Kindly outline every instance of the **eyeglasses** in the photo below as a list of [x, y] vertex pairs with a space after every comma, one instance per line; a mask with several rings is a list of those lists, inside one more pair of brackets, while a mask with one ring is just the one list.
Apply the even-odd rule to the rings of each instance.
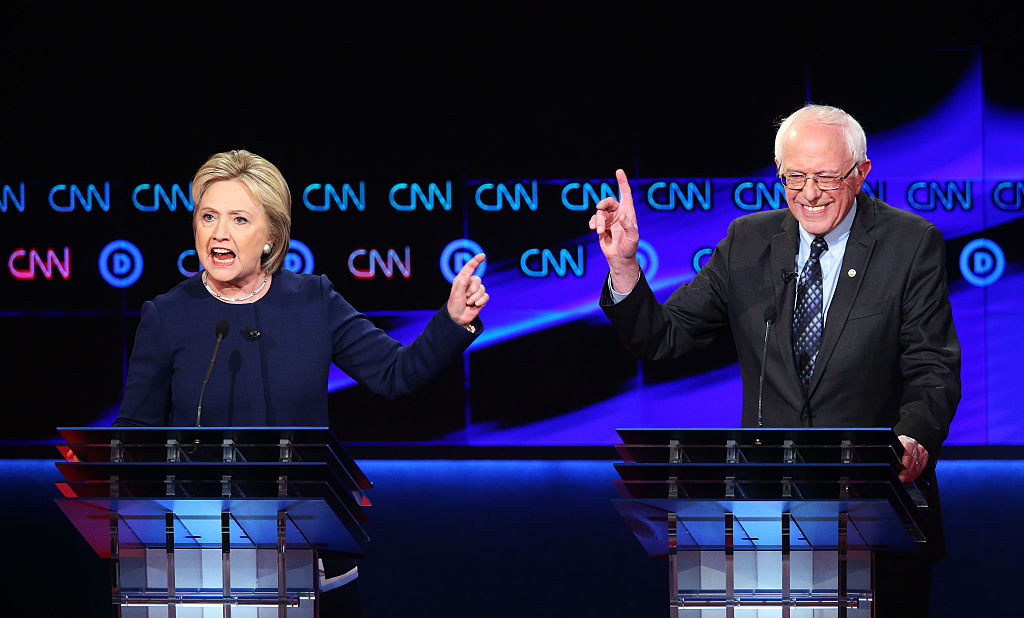
[[855, 163], [846, 174], [841, 176], [837, 174], [813, 174], [809, 175], [795, 172], [791, 173], [779, 173], [778, 176], [787, 189], [797, 190], [801, 190], [804, 186], [809, 178], [813, 179], [816, 185], [820, 190], [827, 191], [838, 189], [856, 168]]

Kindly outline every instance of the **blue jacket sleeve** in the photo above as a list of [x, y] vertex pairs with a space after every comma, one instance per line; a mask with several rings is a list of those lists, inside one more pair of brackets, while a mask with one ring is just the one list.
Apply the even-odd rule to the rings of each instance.
[[137, 330], [119, 415], [114, 421], [113, 426], [167, 426], [171, 405], [171, 355], [164, 340], [162, 323], [156, 305], [151, 301], [146, 301], [142, 307], [140, 324]]
[[476, 333], [471, 333], [451, 319], [444, 306], [435, 314], [415, 341], [405, 346], [379, 329], [364, 315], [357, 312], [333, 287], [329, 279], [321, 276], [321, 292], [332, 342], [333, 362], [342, 370], [375, 393], [392, 398], [398, 397], [415, 391], [456, 360], [482, 331], [484, 325], [477, 319], [474, 323]]

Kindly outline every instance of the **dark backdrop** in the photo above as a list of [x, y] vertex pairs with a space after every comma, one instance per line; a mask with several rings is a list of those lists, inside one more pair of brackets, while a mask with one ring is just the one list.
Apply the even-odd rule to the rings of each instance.
[[[0, 149], [0, 184], [24, 182], [29, 196], [44, 196], [53, 183], [110, 183], [117, 203], [140, 181], [183, 184], [211, 153], [241, 146], [264, 155], [285, 171], [295, 193], [310, 182], [373, 182], [540, 178], [608, 178], [617, 166], [646, 177], [741, 177], [768, 169], [775, 123], [807, 100], [845, 107], [874, 135], [909, 126], [947, 98], [973, 69], [980, 70], [986, 103], [1019, 111], [1024, 105], [1017, 8], [993, 2], [948, 12], [843, 7], [681, 8], [677, 9], [494, 5], [263, 7], [209, 3], [195, 8], [178, 4], [112, 8], [8, 5], [0, 22], [0, 93], [4, 118]], [[355, 440], [461, 440], [468, 423], [517, 425], [588, 406], [620, 391], [631, 380], [669, 381], [696, 371], [685, 362], [641, 370], [623, 354], [610, 329], [599, 320], [575, 320], [557, 329], [533, 331], [473, 354], [473, 391], [463, 387], [471, 365], [455, 366], [415, 398], [385, 403], [357, 386], [332, 393], [332, 423]], [[6, 277], [0, 289], [4, 406], [15, 420], [5, 430], [7, 440], [48, 440], [55, 426], [106, 422], [115, 414], [140, 303], [181, 280], [170, 267], [143, 286], [121, 292], [83, 275], [104, 241], [96, 240], [91, 255], [74, 262], [78, 280], [16, 282]], [[317, 262], [353, 303], [388, 329], [409, 312], [434, 310], [446, 296], [448, 283], [438, 277], [402, 281], [342, 282], [346, 249], [366, 238], [396, 237], [394, 244], [416, 241], [436, 250], [468, 225], [456, 210], [449, 217], [382, 218], [371, 212], [354, 212], [325, 232], [313, 213], [295, 209], [295, 237], [330, 234], [339, 254]], [[63, 218], [35, 209], [0, 216], [4, 257], [15, 247], [60, 247], [68, 236], [109, 238], [137, 227], [140, 213], [114, 207], [111, 213], [77, 213]], [[489, 232], [493, 238], [530, 236], [538, 247], [564, 240], [567, 229], [585, 233], [586, 213], [559, 213], [524, 222], [499, 219]], [[145, 223], [155, 246], [187, 247], [191, 241], [187, 212], [155, 212]], [[699, 362], [705, 367], [729, 367], [728, 339]], [[537, 366], [536, 349], [549, 350]]]

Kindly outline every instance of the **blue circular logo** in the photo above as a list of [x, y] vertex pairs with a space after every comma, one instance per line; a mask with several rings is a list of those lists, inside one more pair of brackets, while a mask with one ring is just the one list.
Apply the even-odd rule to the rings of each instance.
[[660, 265], [658, 255], [652, 245], [648, 242], [641, 239], [638, 244], [636, 257], [639, 265], [642, 270], [647, 281], [652, 281], [656, 275]]
[[182, 275], [186, 277], [191, 277], [197, 274], [204, 269], [200, 260], [198, 263], [198, 270], [194, 271], [187, 270], [184, 265], [184, 260], [191, 256], [196, 257], [198, 262], [198, 258], [196, 251], [193, 249], [187, 250], [180, 253], [177, 259], [177, 268]]
[[979, 287], [989, 286], [1001, 277], [1005, 268], [1005, 255], [1001, 248], [994, 242], [987, 239], [979, 238], [969, 242], [961, 252], [959, 259], [959, 268], [964, 278], [973, 285]]
[[314, 259], [313, 254], [309, 247], [304, 243], [293, 238], [290, 240], [289, 251], [285, 257], [283, 268], [291, 271], [297, 274], [313, 274], [314, 266]]
[[[458, 273], [476, 254], [483, 253], [482, 247], [474, 241], [467, 239], [458, 239], [447, 244], [441, 254], [439, 263], [442, 274], [449, 283], [453, 282]], [[474, 274], [482, 277], [486, 270], [486, 259], [475, 269]]]
[[713, 252], [713, 248], [704, 247], [695, 252], [692, 259], [692, 266], [695, 273], [699, 272]]
[[137, 282], [143, 272], [143, 258], [139, 249], [131, 242], [119, 239], [110, 242], [99, 253], [98, 266], [101, 277], [111, 286], [119, 288], [126, 288]]

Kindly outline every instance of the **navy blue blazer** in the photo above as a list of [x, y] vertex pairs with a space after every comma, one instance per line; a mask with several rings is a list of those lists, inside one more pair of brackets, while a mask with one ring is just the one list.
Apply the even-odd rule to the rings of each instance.
[[[202, 426], [328, 426], [327, 385], [330, 362], [374, 392], [392, 398], [415, 391], [460, 355], [483, 329], [478, 319], [474, 335], [451, 320], [444, 306], [433, 316], [418, 339], [405, 347], [376, 327], [338, 294], [326, 276], [300, 275], [282, 269], [274, 274], [268, 293], [255, 303], [234, 305], [217, 300], [207, 292], [198, 276], [189, 279], [143, 305], [120, 410], [114, 425], [195, 426], [200, 389], [216, 340], [216, 324], [226, 319], [230, 330], [222, 343], [203, 399]], [[257, 338], [250, 337], [249, 328], [260, 332]]]

